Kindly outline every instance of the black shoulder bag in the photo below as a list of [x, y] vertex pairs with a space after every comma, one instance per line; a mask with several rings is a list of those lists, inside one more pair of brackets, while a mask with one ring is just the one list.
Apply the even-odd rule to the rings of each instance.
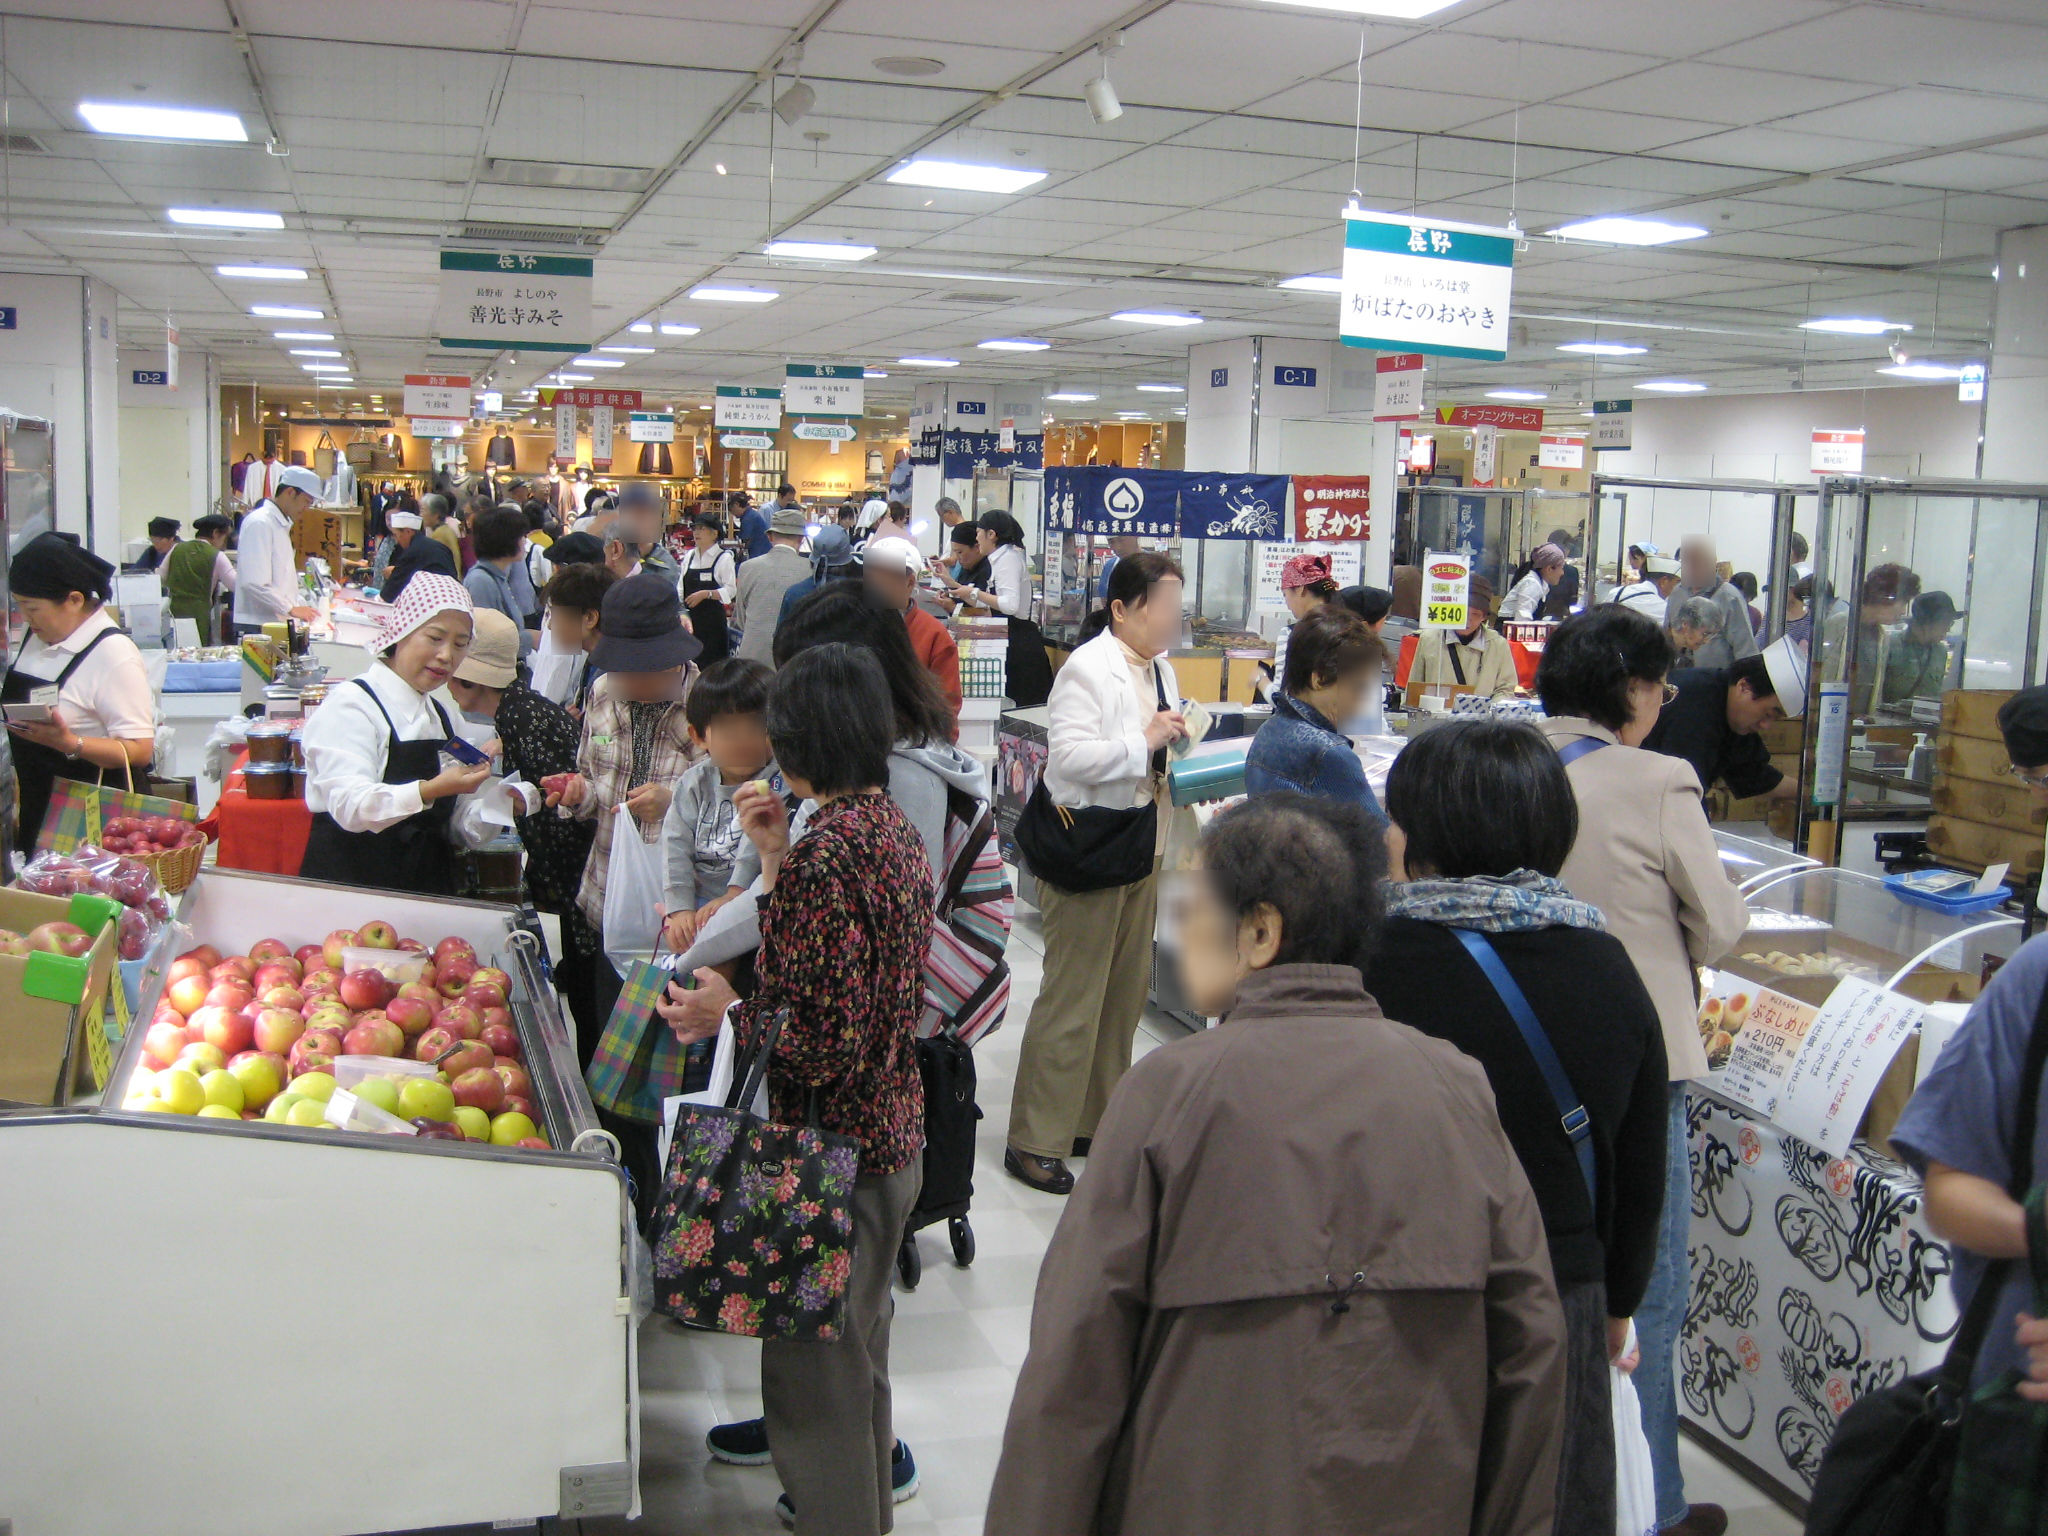
[[[1842, 1416], [1816, 1475], [1805, 1530], [1806, 1536], [1936, 1536], [1947, 1527], [1947, 1511], [1975, 1360], [2016, 1260], [2002, 1260], [1989, 1265], [1940, 1366], [1858, 1399]], [[2048, 988], [2037, 1006], [2022, 1072], [2008, 1192], [2024, 1204], [2030, 1188], [2038, 1102], [2048, 1050]]]
[[[1015, 827], [1014, 837], [1028, 867], [1042, 882], [1067, 893], [1082, 893], [1138, 883], [1152, 873], [1158, 846], [1158, 793], [1150, 804], [1130, 809], [1061, 806], [1052, 799], [1042, 774]], [[1166, 753], [1163, 747], [1153, 752], [1149, 769], [1156, 782], [1164, 773]], [[1160, 711], [1168, 708], [1161, 671], [1156, 660], [1152, 667]]]

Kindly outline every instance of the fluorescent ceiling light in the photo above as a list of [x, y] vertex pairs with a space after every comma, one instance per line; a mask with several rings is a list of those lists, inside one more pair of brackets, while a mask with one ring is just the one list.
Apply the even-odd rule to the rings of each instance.
[[877, 379], [890, 377], [886, 371], [870, 367], [864, 369], [863, 375], [864, 379]]
[[689, 292], [690, 299], [705, 301], [747, 303], [764, 303], [772, 301], [779, 297], [779, 293], [772, 290], [707, 285], [697, 287]]
[[1202, 317], [1182, 313], [1145, 311], [1122, 311], [1108, 317], [1113, 320], [1129, 323], [1169, 327], [1191, 326], [1202, 323]]
[[1579, 221], [1559, 228], [1553, 232], [1563, 238], [1628, 246], [1651, 246], [1705, 237], [1709, 232], [1706, 228], [1694, 225], [1671, 223], [1655, 219], [1612, 216]]
[[1169, 384], [1146, 383], [1134, 386], [1140, 392], [1169, 393], [1185, 393], [1185, 387], [1177, 385]]
[[336, 339], [332, 333], [313, 331], [277, 331], [272, 333], [275, 339], [294, 341], [330, 341]]
[[1340, 293], [1342, 289], [1342, 277], [1333, 275], [1304, 275], [1281, 280], [1277, 285], [1280, 289], [1328, 294]]
[[1961, 367], [1921, 362], [1910, 362], [1878, 368], [1877, 372], [1884, 375], [1913, 379], [1936, 380], [1961, 378]]
[[250, 314], [255, 317], [277, 319], [326, 319], [323, 309], [286, 306], [269, 306], [260, 305], [251, 307]]
[[958, 366], [958, 359], [927, 357], [902, 357], [897, 360], [899, 366], [918, 367], [952, 368]]
[[229, 142], [248, 142], [247, 131], [238, 115], [229, 112], [159, 107], [136, 104], [81, 101], [77, 108], [82, 119], [96, 132], [127, 136]]
[[1680, 394], [1704, 392], [1708, 388], [1706, 384], [1693, 381], [1670, 380], [1641, 381], [1632, 386], [1635, 389], [1661, 393]]
[[980, 165], [929, 159], [917, 159], [897, 168], [885, 178], [888, 182], [905, 185], [967, 191], [1014, 194], [1045, 179], [1048, 173], [1044, 171]]
[[978, 349], [989, 350], [1028, 352], [1048, 350], [1052, 344], [1048, 341], [1025, 338], [996, 338], [977, 343]]
[[560, 383], [577, 383], [593, 381], [595, 375], [570, 373], [555, 373], [554, 378]]
[[1524, 402], [1546, 401], [1548, 397], [1546, 393], [1525, 390], [1503, 389], [1486, 392], [1486, 398], [1500, 400]]
[[794, 240], [775, 240], [766, 243], [765, 252], [768, 256], [827, 261], [856, 261], [868, 259], [877, 254], [877, 247], [853, 243]]
[[1866, 336], [1881, 335], [1891, 331], [1909, 332], [1914, 328], [1909, 324], [1894, 322], [1876, 318], [1844, 317], [1828, 317], [1802, 322], [1798, 328], [1821, 333]]
[[1594, 342], [1577, 342], [1558, 346], [1555, 350], [1565, 353], [1598, 356], [1628, 356], [1645, 354], [1649, 349], [1642, 346], [1618, 343]]
[[1361, 16], [1372, 16], [1411, 20], [1431, 15], [1454, 4], [1458, 0], [1267, 0], [1268, 4]]
[[302, 370], [314, 373], [350, 373], [350, 368], [345, 363], [307, 363], [301, 364]]
[[217, 275], [228, 278], [280, 280], [307, 280], [308, 274], [305, 270], [296, 268], [236, 265], [221, 265], [216, 268]]
[[281, 214], [266, 211], [171, 208], [166, 211], [167, 218], [175, 224], [217, 228], [278, 230], [285, 226]]
[[1099, 398], [1097, 394], [1090, 392], [1065, 391], [1048, 393], [1045, 398], [1049, 400], [1068, 402], [1087, 402], [1094, 401]]
[[593, 356], [579, 356], [571, 360], [576, 367], [621, 368], [627, 365], [623, 360]]
[[630, 324], [627, 329], [629, 333], [638, 334], [651, 334], [654, 328], [651, 322], [641, 321]]
[[1120, 411], [1116, 413], [1119, 419], [1131, 420], [1138, 419], [1148, 419], [1148, 413], [1137, 411]]
[[615, 343], [599, 345], [599, 352], [625, 354], [651, 354], [655, 349], [651, 347]]
[[[701, 328], [697, 326], [679, 323], [663, 322], [659, 328], [661, 334], [671, 336], [693, 336], [700, 333]], [[635, 327], [634, 330], [644, 330], [644, 327]]]
[[339, 350], [311, 348], [292, 348], [289, 355], [301, 357], [334, 358], [342, 356]]

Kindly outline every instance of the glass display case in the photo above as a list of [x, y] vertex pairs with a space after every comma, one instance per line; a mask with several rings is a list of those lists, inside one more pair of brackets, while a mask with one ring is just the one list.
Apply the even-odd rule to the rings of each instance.
[[1714, 827], [1713, 834], [1725, 871], [1732, 882], [1745, 893], [1785, 872], [1818, 867], [1819, 862], [1789, 848], [1733, 834]]

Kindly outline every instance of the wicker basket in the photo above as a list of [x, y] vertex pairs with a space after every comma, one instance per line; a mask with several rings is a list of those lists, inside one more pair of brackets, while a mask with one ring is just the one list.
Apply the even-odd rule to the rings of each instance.
[[149, 866], [167, 895], [181, 894], [192, 885], [203, 865], [208, 844], [203, 839], [199, 843], [151, 855], [131, 854], [125, 855]]

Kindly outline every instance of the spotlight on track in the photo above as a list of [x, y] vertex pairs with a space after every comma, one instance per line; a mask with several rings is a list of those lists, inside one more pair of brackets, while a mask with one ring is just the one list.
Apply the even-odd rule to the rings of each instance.
[[1082, 94], [1094, 122], [1099, 125], [1111, 122], [1123, 116], [1123, 109], [1109, 76], [1109, 62], [1112, 55], [1122, 49], [1124, 34], [1118, 33], [1096, 45], [1100, 61], [1100, 75], [1084, 85]]

